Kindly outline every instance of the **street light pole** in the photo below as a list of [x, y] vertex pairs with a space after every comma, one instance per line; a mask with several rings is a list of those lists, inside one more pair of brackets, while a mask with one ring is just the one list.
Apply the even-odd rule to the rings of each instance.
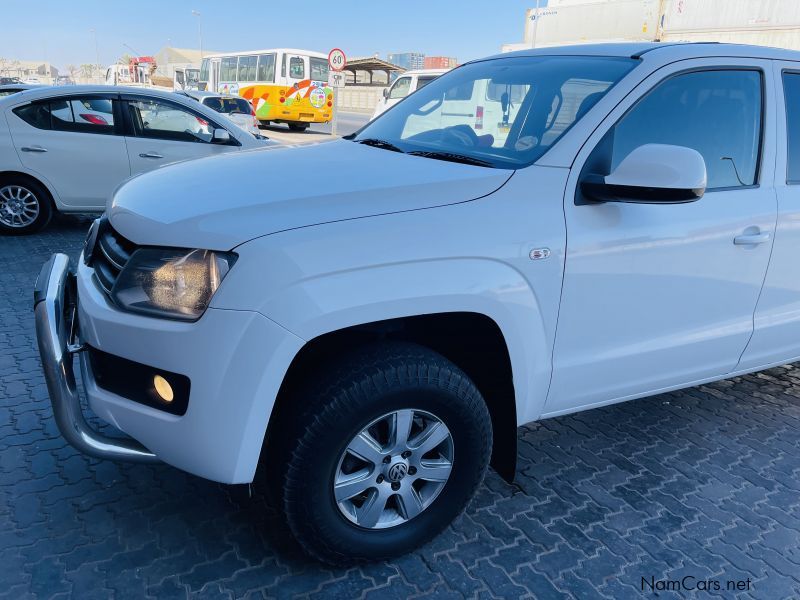
[[93, 28], [89, 30], [92, 34], [94, 39], [95, 53], [95, 58], [96, 60], [94, 68], [92, 70], [94, 77], [97, 77], [96, 69], [100, 68], [98, 44], [97, 39], [96, 30]]
[[199, 44], [200, 58], [202, 62], [203, 56], [202, 31], [202, 26], [201, 13], [196, 10], [192, 10], [191, 12], [193, 16], [196, 16], [198, 20], [198, 28]]

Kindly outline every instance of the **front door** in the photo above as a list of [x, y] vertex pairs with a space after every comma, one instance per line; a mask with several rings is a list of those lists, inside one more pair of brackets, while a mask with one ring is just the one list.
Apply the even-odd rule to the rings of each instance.
[[[554, 415], [613, 401], [636, 397], [722, 375], [734, 370], [753, 332], [753, 315], [769, 262], [776, 220], [776, 202], [773, 181], [775, 121], [771, 66], [768, 61], [729, 60], [721, 67], [708, 60], [685, 61], [678, 67], [665, 67], [644, 81], [605, 121], [578, 155], [564, 202], [567, 230], [567, 254], [554, 353], [554, 373], [544, 414]], [[708, 179], [705, 196], [695, 202], [682, 204], [582, 203], [579, 188], [581, 178], [590, 173], [607, 175], [635, 148], [648, 143], [680, 145], [696, 149], [705, 159]]]
[[239, 148], [234, 145], [212, 143], [214, 124], [202, 115], [180, 105], [160, 98], [131, 96], [124, 99], [124, 108], [127, 112], [126, 117], [129, 121], [129, 134], [126, 138], [130, 160], [132, 174], [139, 174], [169, 163], [227, 152]]
[[125, 141], [118, 120], [117, 95], [92, 94], [56, 97], [17, 106], [6, 111], [6, 117], [17, 154], [24, 167], [33, 175], [48, 183], [68, 210], [102, 211], [115, 188], [131, 174]]

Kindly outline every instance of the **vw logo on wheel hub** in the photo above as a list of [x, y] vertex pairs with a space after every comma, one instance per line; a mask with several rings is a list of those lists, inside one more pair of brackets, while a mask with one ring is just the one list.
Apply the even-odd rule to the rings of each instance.
[[406, 475], [408, 471], [408, 465], [404, 462], [396, 462], [390, 466], [387, 472], [386, 476], [389, 481], [394, 482], [398, 482], [403, 479]]

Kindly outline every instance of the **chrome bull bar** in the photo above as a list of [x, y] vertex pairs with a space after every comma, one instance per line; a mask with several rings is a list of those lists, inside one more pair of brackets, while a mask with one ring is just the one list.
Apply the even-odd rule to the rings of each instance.
[[74, 355], [85, 348], [76, 342], [76, 296], [75, 275], [70, 271], [68, 255], [56, 253], [44, 264], [37, 279], [34, 291], [34, 305], [36, 332], [42, 365], [56, 423], [63, 437], [73, 446], [86, 455], [106, 459], [148, 463], [161, 462], [155, 455], [133, 439], [118, 439], [107, 437], [94, 430], [86, 421], [83, 415], [73, 368]]

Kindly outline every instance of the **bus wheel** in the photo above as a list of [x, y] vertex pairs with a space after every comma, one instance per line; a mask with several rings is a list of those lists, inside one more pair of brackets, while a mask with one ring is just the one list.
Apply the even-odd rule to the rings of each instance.
[[300, 132], [304, 131], [309, 127], [309, 123], [288, 123], [288, 126], [291, 131]]
[[265, 129], [269, 127], [270, 123], [270, 121], [266, 120], [260, 120], [259, 123], [259, 128], [261, 129]]

